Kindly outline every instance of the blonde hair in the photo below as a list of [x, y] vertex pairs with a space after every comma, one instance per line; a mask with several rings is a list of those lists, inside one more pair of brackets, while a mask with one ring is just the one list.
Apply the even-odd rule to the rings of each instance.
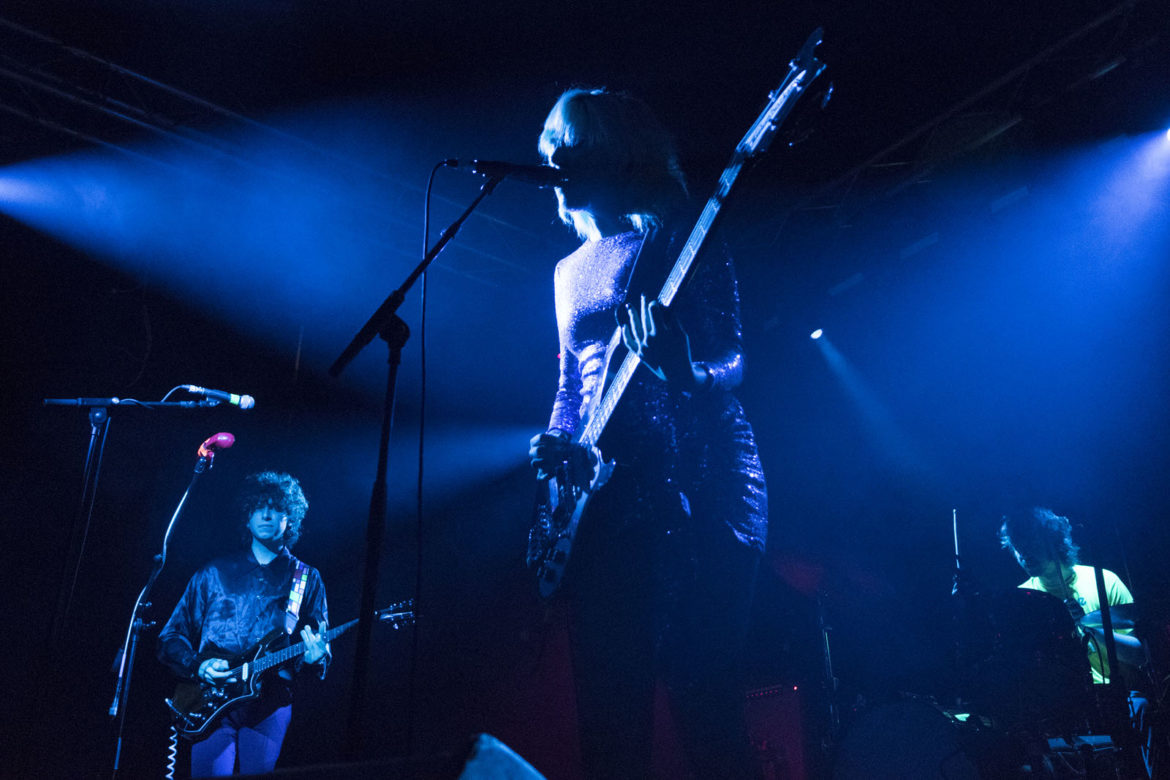
[[[591, 164], [628, 182], [621, 218], [643, 233], [661, 225], [668, 212], [686, 196], [686, 185], [672, 138], [644, 102], [626, 93], [597, 89], [573, 88], [561, 95], [546, 118], [538, 143], [539, 152], [551, 163], [555, 151], [563, 147], [575, 147], [588, 153]], [[586, 210], [567, 209], [559, 198], [559, 216], [564, 223], [573, 227], [582, 239], [597, 237], [595, 217]]]

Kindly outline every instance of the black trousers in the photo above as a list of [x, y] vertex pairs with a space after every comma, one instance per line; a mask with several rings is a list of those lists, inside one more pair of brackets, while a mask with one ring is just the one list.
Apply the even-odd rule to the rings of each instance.
[[750, 777], [740, 658], [747, 630], [759, 555], [712, 518], [694, 518], [680, 496], [629, 499], [636, 491], [611, 487], [595, 497], [584, 520], [567, 585], [572, 605], [570, 631], [581, 746], [588, 778], [650, 778], [655, 682], [661, 677], [669, 693], [671, 712], [695, 777]]

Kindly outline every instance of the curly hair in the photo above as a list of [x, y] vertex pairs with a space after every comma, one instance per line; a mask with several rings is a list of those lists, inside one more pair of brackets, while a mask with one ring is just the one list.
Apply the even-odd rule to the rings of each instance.
[[[587, 153], [592, 165], [623, 177], [627, 183], [626, 212], [621, 217], [642, 233], [659, 226], [673, 206], [686, 197], [687, 189], [674, 144], [668, 132], [644, 102], [626, 93], [599, 88], [572, 88], [563, 93], [548, 114], [538, 141], [538, 151], [551, 164], [558, 149], [569, 147]], [[593, 215], [585, 211], [569, 210], [558, 197], [560, 219], [585, 239], [597, 230]]]
[[1072, 541], [1071, 524], [1068, 518], [1057, 514], [1050, 509], [1042, 507], [1033, 507], [1030, 512], [1019, 516], [1005, 516], [999, 534], [1002, 546], [1017, 553], [1025, 559], [1053, 558], [1066, 565], [1079, 563], [1079, 547]]
[[302, 524], [308, 509], [308, 501], [298, 480], [287, 473], [270, 471], [264, 471], [247, 476], [238, 496], [237, 504], [245, 525], [244, 532], [245, 541], [251, 537], [246, 525], [253, 513], [258, 509], [270, 506], [287, 516], [288, 524], [283, 540], [285, 546], [290, 550], [299, 539], [302, 533]]

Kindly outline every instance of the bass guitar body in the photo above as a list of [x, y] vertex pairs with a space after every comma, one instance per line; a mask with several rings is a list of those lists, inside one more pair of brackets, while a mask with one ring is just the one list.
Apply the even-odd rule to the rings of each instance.
[[599, 449], [591, 449], [592, 473], [577, 475], [569, 463], [562, 464], [553, 476], [540, 486], [532, 527], [529, 534], [528, 565], [536, 568], [540, 597], [549, 598], [560, 588], [580, 523], [592, 495], [606, 484], [614, 472], [615, 462], [602, 459]]

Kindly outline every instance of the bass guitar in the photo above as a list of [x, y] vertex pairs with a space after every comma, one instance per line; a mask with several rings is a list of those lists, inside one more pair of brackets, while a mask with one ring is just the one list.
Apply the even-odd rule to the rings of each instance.
[[[605, 460], [597, 445], [639, 363], [638, 356], [628, 352], [587, 415], [575, 443], [591, 453], [591, 469], [583, 469], [574, 462], [562, 464], [539, 492], [529, 539], [527, 562], [537, 573], [539, 591], [542, 597], [549, 597], [559, 590], [581, 519], [592, 495], [606, 484], [613, 472], [615, 462]], [[789, 63], [789, 71], [780, 86], [769, 95], [768, 103], [737, 146], [719, 181], [716, 191], [707, 202], [657, 297], [663, 305], [670, 305], [692, 272], [698, 254], [743, 167], [766, 150], [798, 99], [825, 67], [813, 54], [823, 37], [819, 27], [809, 37], [796, 57]], [[611, 339], [609, 350], [611, 357], [621, 346], [620, 327]]]
[[[280, 648], [288, 635], [279, 627], [269, 634], [248, 652], [232, 656], [210, 646], [200, 655], [200, 663], [207, 658], [225, 658], [229, 662], [232, 681], [214, 684], [201, 681], [179, 683], [172, 698], [164, 700], [172, 714], [176, 731], [184, 738], [196, 740], [206, 736], [223, 713], [239, 704], [259, 697], [265, 680], [275, 668], [303, 654], [306, 648], [302, 642]], [[396, 629], [414, 622], [413, 598], [390, 606], [375, 613], [375, 621], [390, 623]], [[323, 637], [327, 642], [356, 626], [359, 621], [355, 619], [326, 631]]]

